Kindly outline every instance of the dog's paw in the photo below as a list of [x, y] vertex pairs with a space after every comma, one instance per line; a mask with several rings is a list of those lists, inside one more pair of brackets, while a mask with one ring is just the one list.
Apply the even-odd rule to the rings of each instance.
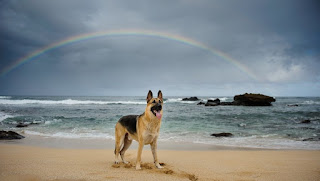
[[125, 164], [129, 164], [131, 162], [125, 161], [122, 162]]
[[118, 164], [119, 164], [119, 161], [116, 161], [113, 163]]
[[159, 169], [161, 169], [165, 167], [159, 166], [155, 166]]
[[154, 165], [159, 169], [165, 168], [163, 167], [158, 163]]
[[140, 165], [136, 165], [136, 170], [141, 170], [141, 166]]

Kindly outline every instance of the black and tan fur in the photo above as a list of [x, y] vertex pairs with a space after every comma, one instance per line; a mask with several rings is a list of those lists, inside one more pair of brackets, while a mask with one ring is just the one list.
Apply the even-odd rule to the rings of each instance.
[[132, 140], [136, 140], [139, 144], [136, 162], [136, 170], [141, 169], [140, 163], [142, 150], [144, 145], [150, 144], [151, 146], [152, 152], [154, 159], [155, 166], [158, 168], [164, 168], [158, 163], [157, 152], [157, 141], [161, 124], [161, 120], [163, 111], [162, 109], [163, 103], [163, 99], [162, 92], [159, 90], [157, 98], [153, 98], [153, 93], [149, 90], [146, 100], [147, 100], [147, 105], [143, 114], [139, 115], [130, 115], [122, 117], [117, 123], [115, 127], [115, 163], [118, 164], [119, 160], [118, 158], [120, 153], [121, 158], [124, 163], [127, 163], [124, 158], [125, 151], [128, 149], [132, 142]]

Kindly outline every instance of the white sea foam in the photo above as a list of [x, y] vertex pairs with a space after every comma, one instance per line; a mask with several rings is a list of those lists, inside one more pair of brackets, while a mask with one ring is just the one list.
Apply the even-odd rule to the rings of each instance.
[[244, 127], [248, 126], [244, 123], [240, 123], [239, 125], [238, 123], [239, 127]]
[[[307, 141], [295, 140], [283, 138], [279, 138], [279, 135], [275, 134], [256, 136], [239, 137], [225, 138], [217, 138], [209, 137], [205, 138], [199, 135], [191, 135], [187, 136], [171, 135], [164, 136], [160, 134], [159, 141], [170, 142], [179, 142], [192, 143], [212, 145], [221, 146], [225, 146], [247, 148], [275, 149], [298, 149], [315, 150], [319, 150], [320, 146], [319, 142], [315, 141]], [[45, 133], [34, 131], [29, 130], [25, 130], [25, 134], [33, 135], [52, 138], [77, 139], [110, 139], [114, 140], [114, 136], [110, 134], [106, 133], [98, 132], [87, 130], [80, 130], [76, 129], [70, 132], [65, 132]]]
[[167, 100], [163, 102], [166, 103], [182, 103], [191, 104], [197, 102], [195, 101], [182, 101], [182, 98], [170, 98]]
[[[221, 101], [226, 101], [231, 98], [225, 97], [221, 97], [219, 98], [218, 99]], [[218, 98], [208, 98], [209, 100], [213, 100], [217, 99]]]
[[170, 98], [165, 101], [164, 102], [164, 103], [177, 102], [181, 102], [182, 100], [182, 98]]
[[10, 96], [0, 96], [0, 99], [10, 99], [12, 97]]
[[54, 119], [50, 121], [49, 120], [45, 121], [45, 123], [43, 124], [49, 125], [50, 124], [62, 122], [62, 120], [60, 119]]
[[311, 100], [307, 101], [305, 101], [301, 104], [315, 105], [313, 104], [320, 104], [320, 101], [316, 101]]
[[193, 141], [193, 143], [198, 143], [214, 145], [223, 146], [240, 147], [253, 148], [274, 149], [301, 149], [314, 150], [318, 150], [320, 149], [320, 145], [318, 142], [314, 141], [304, 141], [288, 139], [284, 138], [280, 138], [276, 135], [274, 134], [270, 134], [272, 135], [256, 136], [243, 137], [223, 138], [214, 138], [210, 140]]
[[[67, 99], [63, 100], [41, 100], [25, 99], [17, 100], [5, 99], [1, 99], [0, 97], [0, 104], [9, 105], [17, 105], [32, 104], [51, 105], [57, 104], [66, 105], [87, 105], [94, 104], [98, 105], [117, 104], [123, 104], [130, 105], [128, 104], [135, 105], [144, 105], [147, 103], [144, 101], [102, 101], [82, 100]], [[166, 103], [178, 103], [193, 104], [197, 101], [182, 101], [182, 98], [170, 98], [163, 102]], [[224, 101], [228, 99], [229, 98], [224, 97], [222, 98], [218, 98], [222, 101]], [[216, 99], [214, 98], [208, 98], [211, 99]]]
[[182, 101], [179, 103], [188, 104], [193, 104], [198, 102], [196, 101]]
[[71, 99], [59, 100], [34, 100], [30, 99], [16, 100], [0, 99], [0, 104], [13, 105], [33, 104], [38, 104], [51, 105], [55, 104], [68, 105], [76, 105], [95, 104], [101, 105], [108, 104], [146, 104], [146, 102], [132, 101], [100, 101], [82, 100], [75, 100]]
[[249, 148], [272, 149], [291, 149], [314, 150], [320, 150], [320, 145], [318, 141], [302, 141], [302, 139], [291, 139], [283, 137], [277, 134], [255, 135], [251, 136], [239, 137], [236, 136], [229, 138], [224, 137], [220, 138], [216, 138], [203, 133], [195, 132], [190, 132], [186, 134], [173, 134], [169, 133], [163, 134], [160, 133], [159, 141], [170, 142], [175, 142], [203, 144], [217, 146], [223, 146], [245, 148]]
[[25, 134], [40, 136], [45, 137], [59, 138], [74, 139], [113, 139], [114, 141], [114, 136], [108, 135], [110, 134], [102, 133], [93, 133], [95, 132], [89, 133], [91, 132], [83, 133], [69, 133], [65, 132], [47, 133], [42, 133], [34, 131], [26, 130], [25, 129]]
[[15, 117], [12, 115], [10, 115], [3, 112], [0, 112], [0, 122], [1, 122], [6, 119], [9, 118]]

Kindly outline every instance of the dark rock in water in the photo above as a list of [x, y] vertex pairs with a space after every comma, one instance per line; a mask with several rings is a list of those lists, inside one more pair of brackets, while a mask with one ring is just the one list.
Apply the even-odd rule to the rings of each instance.
[[212, 102], [208, 102], [204, 105], [207, 106], [218, 106], [219, 104]]
[[216, 98], [218, 99], [212, 100], [209, 99], [207, 102], [211, 102], [215, 103], [220, 104], [220, 99]]
[[206, 103], [205, 106], [218, 106], [220, 104], [212, 103]]
[[182, 101], [198, 101], [201, 100], [196, 97], [191, 97], [189, 98], [183, 98]]
[[286, 106], [291, 107], [298, 107], [300, 105], [296, 104], [289, 104]]
[[204, 102], [200, 102], [196, 105], [205, 105], [205, 103]]
[[[220, 99], [211, 100], [209, 99], [205, 104], [206, 107], [207, 106], [220, 106], [218, 105], [225, 106], [267, 106], [271, 106], [271, 102], [275, 102], [276, 100], [272, 97], [260, 94], [255, 94], [249, 93], [251, 94], [246, 93], [242, 95], [238, 95], [234, 96], [234, 101], [232, 102], [221, 102]], [[194, 101], [198, 99], [197, 97], [192, 97], [188, 98], [184, 98], [183, 101]], [[204, 104], [203, 102], [200, 102], [196, 105], [202, 105]]]
[[231, 137], [234, 135], [230, 133], [213, 133], [215, 134], [211, 134], [211, 136], [220, 137]]
[[303, 139], [302, 141], [320, 141], [320, 138], [305, 138], [307, 139]]
[[299, 123], [306, 124], [308, 124], [312, 121], [308, 120], [304, 120]]
[[221, 102], [220, 105], [237, 105], [232, 102]]
[[28, 125], [27, 124], [19, 123], [20, 124], [16, 125], [17, 128], [28, 127]]
[[260, 94], [255, 94], [249, 93], [251, 94], [246, 93], [242, 95], [238, 95], [234, 96], [234, 105], [252, 106], [271, 106], [271, 102], [275, 102], [276, 100], [272, 97]]
[[220, 100], [219, 99], [211, 100], [210, 99], [206, 101], [208, 102], [204, 105], [207, 106], [216, 106], [220, 105]]
[[11, 131], [0, 131], [0, 140], [7, 140], [20, 139], [25, 138], [25, 137], [15, 132]]

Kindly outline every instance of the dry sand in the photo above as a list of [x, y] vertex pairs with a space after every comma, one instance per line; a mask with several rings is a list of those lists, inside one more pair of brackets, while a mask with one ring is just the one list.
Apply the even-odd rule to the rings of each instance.
[[128, 159], [132, 164], [124, 165], [126, 164], [113, 165], [114, 155], [112, 149], [66, 149], [48, 148], [0, 143], [0, 180], [107, 180], [282, 180], [316, 180], [320, 180], [320, 151], [296, 151], [292, 150], [286, 151], [253, 150], [197, 151], [176, 151], [158, 150], [159, 160], [164, 163], [164, 169], [156, 169], [153, 164], [152, 155], [148, 146], [145, 147], [142, 157], [142, 170], [136, 171], [134, 165], [137, 150], [133, 149], [129, 149], [126, 155]]

